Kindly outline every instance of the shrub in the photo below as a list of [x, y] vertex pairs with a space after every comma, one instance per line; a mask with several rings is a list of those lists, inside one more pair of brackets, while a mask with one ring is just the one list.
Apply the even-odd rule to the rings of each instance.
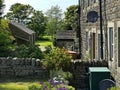
[[61, 82], [65, 84], [69, 84], [69, 81], [68, 80], [72, 78], [72, 74], [69, 72], [65, 72], [61, 69], [59, 70], [50, 70], [50, 78], [51, 78], [56, 81], [59, 82]]
[[70, 67], [71, 60], [71, 56], [69, 56], [67, 50], [63, 49], [65, 48], [62, 49], [58, 48], [54, 48], [54, 49], [50, 51], [50, 52], [45, 55], [45, 61], [43, 62], [43, 66], [46, 68], [51, 70], [56, 69], [58, 70], [62, 68], [66, 68]]
[[35, 46], [30, 46], [23, 45], [19, 46], [16, 50], [17, 54], [18, 57], [25, 58], [39, 58], [40, 59], [44, 58], [44, 55], [38, 46], [34, 45]]

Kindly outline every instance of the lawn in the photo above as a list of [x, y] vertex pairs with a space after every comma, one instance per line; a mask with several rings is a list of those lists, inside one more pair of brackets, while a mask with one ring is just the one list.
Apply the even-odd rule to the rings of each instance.
[[46, 46], [44, 47], [51, 45], [49, 46], [53, 46], [53, 43], [51, 41], [45, 40], [41, 40], [40, 42], [40, 40], [36, 42], [36, 45], [42, 46]]
[[36, 45], [47, 47], [45, 46], [53, 46], [53, 44], [51, 36], [42, 36], [44, 37], [36, 41]]
[[42, 38], [36, 41], [36, 45], [43, 46], [45, 47], [51, 45], [49, 46], [53, 46], [52, 37], [50, 36], [43, 36]]
[[0, 90], [28, 90], [28, 86], [32, 84], [39, 84], [41, 80], [42, 81], [43, 81], [45, 80], [33, 79], [27, 79], [21, 78], [23, 79], [0, 79]]

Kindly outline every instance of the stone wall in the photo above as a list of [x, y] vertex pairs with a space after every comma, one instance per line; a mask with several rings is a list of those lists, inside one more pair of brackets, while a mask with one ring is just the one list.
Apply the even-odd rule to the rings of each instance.
[[77, 61], [79, 62], [72, 63], [70, 70], [71, 68], [70, 72], [71, 71], [73, 75], [73, 79], [71, 81], [70, 79], [70, 84], [76, 88], [76, 90], [79, 88], [84, 88], [85, 90], [89, 90], [89, 76], [88, 71], [89, 73], [89, 67], [108, 67], [108, 65], [107, 61]]
[[44, 70], [41, 65], [41, 61], [39, 59], [29, 58], [13, 58], [7, 57], [9, 58], [0, 58], [0, 77], [16, 77], [29, 76], [44, 77], [48, 77], [48, 73], [47, 70]]
[[[12, 77], [26, 77], [30, 76], [34, 78], [35, 77], [44, 78], [46, 78], [44, 79], [49, 78], [49, 72], [46, 70], [42, 68], [42, 64], [40, 60], [39, 59], [29, 58], [13, 58], [7, 57], [9, 58], [0, 58], [0, 78], [3, 77], [11, 78]], [[70, 81], [70, 85], [74, 86], [76, 89], [81, 88], [87, 88], [85, 89], [89, 88], [89, 80], [88, 71], [89, 67], [108, 67], [108, 65], [107, 61], [73, 61], [70, 66], [72, 67], [68, 68], [67, 67], [67, 71], [69, 71], [73, 74], [73, 78], [70, 80], [68, 81]], [[63, 68], [63, 70], [66, 70], [66, 68]]]

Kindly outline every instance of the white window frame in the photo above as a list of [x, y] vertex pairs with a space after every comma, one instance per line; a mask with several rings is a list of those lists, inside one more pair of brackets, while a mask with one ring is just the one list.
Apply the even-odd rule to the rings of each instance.
[[[113, 27], [108, 27], [108, 51], [109, 59], [110, 61], [114, 61], [114, 27]], [[110, 41], [111, 43], [110, 37], [110, 33], [109, 32], [111, 28], [112, 28], [112, 30], [113, 34], [112, 32], [113, 36], [112, 34], [113, 38], [112, 37], [113, 41], [112, 43], [113, 47], [112, 45], [113, 49], [112, 52], [113, 50], [112, 54], [113, 54], [111, 59], [111, 54], [110, 50], [111, 52], [110, 48], [111, 50]]]

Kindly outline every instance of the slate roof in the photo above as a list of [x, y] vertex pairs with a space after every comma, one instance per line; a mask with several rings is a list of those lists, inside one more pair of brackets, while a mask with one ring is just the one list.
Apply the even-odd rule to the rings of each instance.
[[28, 42], [33, 45], [35, 40], [35, 32], [28, 28], [23, 25], [16, 22], [10, 21], [9, 23], [9, 27], [12, 34], [16, 39], [19, 44], [24, 43], [24, 41]]
[[9, 24], [11, 27], [12, 25], [15, 26], [17, 28], [18, 28], [22, 31], [28, 34], [31, 34], [36, 33], [30, 29], [29, 29], [23, 25], [19, 23], [12, 21], [10, 21]]
[[56, 32], [56, 39], [63, 39], [63, 40], [67, 39], [71, 40], [72, 38], [72, 40], [76, 38], [76, 32], [73, 30], [60, 30]]

